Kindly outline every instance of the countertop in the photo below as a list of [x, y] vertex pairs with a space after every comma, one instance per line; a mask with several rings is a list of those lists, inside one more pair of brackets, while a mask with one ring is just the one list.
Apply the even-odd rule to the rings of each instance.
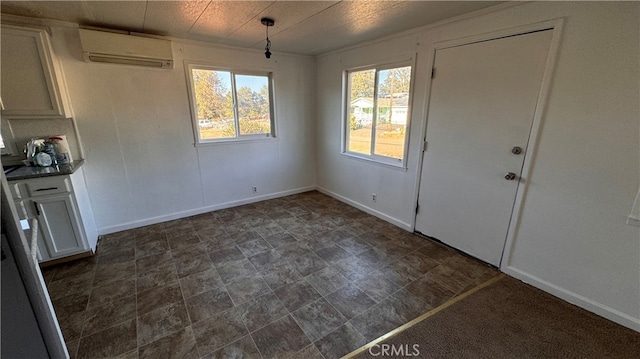
[[77, 169], [83, 165], [84, 161], [82, 159], [68, 164], [60, 164], [55, 166], [43, 167], [31, 167], [23, 166], [11, 171], [5, 175], [8, 181], [26, 179], [46, 177], [52, 176], [67, 175], [74, 173]]

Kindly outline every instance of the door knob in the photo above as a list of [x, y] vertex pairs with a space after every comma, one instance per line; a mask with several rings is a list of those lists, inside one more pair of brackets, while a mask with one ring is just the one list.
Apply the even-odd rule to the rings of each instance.
[[518, 146], [514, 146], [516, 147], [513, 147], [511, 151], [513, 154], [518, 155], [522, 153], [522, 148]]
[[510, 172], [506, 174], [505, 177], [506, 180], [514, 180], [516, 178], [516, 174], [512, 172]]

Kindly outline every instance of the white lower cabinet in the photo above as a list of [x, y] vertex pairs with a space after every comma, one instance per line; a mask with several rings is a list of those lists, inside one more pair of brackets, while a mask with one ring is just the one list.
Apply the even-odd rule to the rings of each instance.
[[[83, 239], [80, 228], [79, 215], [76, 210], [74, 194], [69, 193], [67, 194], [44, 197], [36, 201], [32, 199], [32, 203], [36, 211], [39, 224], [39, 228], [49, 258], [57, 258], [71, 255], [88, 250], [88, 244]], [[44, 257], [45, 248], [41, 248], [40, 251]]]
[[38, 218], [38, 260], [43, 262], [95, 250], [97, 239], [97, 234], [91, 208], [83, 204], [88, 202], [81, 198], [77, 198], [76, 191], [82, 197], [86, 194], [86, 188], [80, 188], [71, 176], [81, 175], [77, 170], [74, 174], [61, 176], [11, 181], [10, 183], [18, 211], [21, 219]]

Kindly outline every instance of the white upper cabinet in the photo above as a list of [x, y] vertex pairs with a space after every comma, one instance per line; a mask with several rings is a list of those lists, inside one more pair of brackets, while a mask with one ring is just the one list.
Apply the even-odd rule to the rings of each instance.
[[9, 25], [2, 25], [1, 40], [1, 84], [2, 114], [3, 118], [68, 118], [72, 116], [65, 84], [60, 65], [51, 47], [49, 35], [44, 29], [20, 27]]

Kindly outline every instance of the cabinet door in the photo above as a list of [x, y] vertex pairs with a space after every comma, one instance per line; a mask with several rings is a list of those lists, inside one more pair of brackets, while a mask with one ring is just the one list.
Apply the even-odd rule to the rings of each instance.
[[1, 35], [1, 48], [2, 52], [1, 61], [1, 97], [4, 108], [2, 111], [3, 117], [53, 117], [57, 118], [66, 117], [62, 90], [60, 84], [56, 69], [59, 65], [55, 61], [49, 41], [48, 34], [42, 29], [23, 28], [9, 25], [3, 25]]
[[77, 209], [75, 205], [75, 201], [72, 194], [64, 194], [60, 195], [40, 198], [32, 201], [38, 218], [40, 230], [42, 234], [45, 244], [52, 259], [79, 253], [87, 250], [81, 234], [78, 218], [79, 218]]

